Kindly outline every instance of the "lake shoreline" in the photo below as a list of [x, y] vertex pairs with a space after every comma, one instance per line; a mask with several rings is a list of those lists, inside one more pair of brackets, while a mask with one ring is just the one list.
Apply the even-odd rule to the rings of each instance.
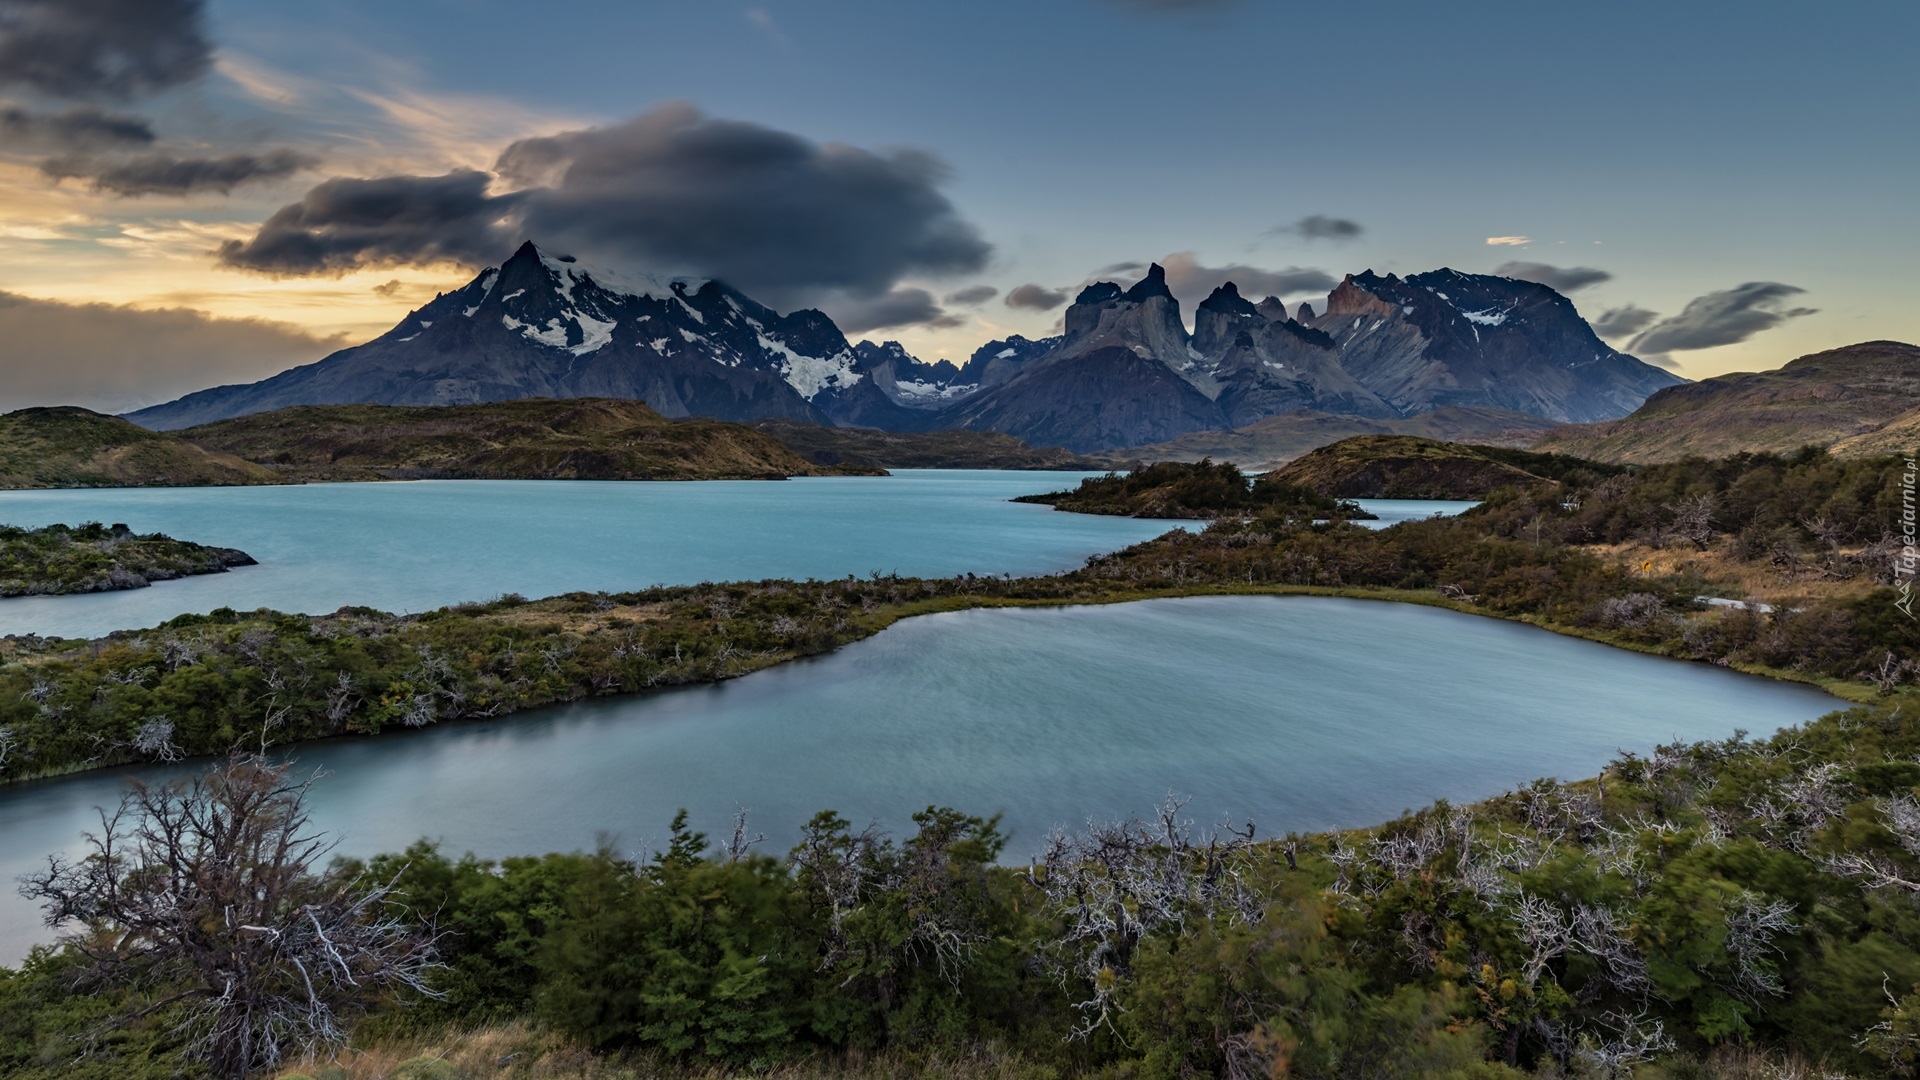
[[[1867, 704], [1881, 699], [1869, 684], [1750, 664], [1716, 664], [1683, 656], [1599, 630], [1555, 623], [1529, 616], [1494, 612], [1430, 591], [1353, 586], [1340, 587], [1285, 584], [1241, 585], [1198, 584], [1164, 589], [1116, 590], [1105, 594], [1064, 597], [1029, 597], [968, 594], [920, 599], [853, 617], [840, 638], [822, 648], [737, 658], [734, 667], [705, 678], [695, 678], [629, 691], [618, 691], [534, 702], [489, 715], [447, 717], [436, 724], [476, 724], [579, 701], [648, 696], [654, 692], [730, 681], [804, 659], [817, 658], [870, 638], [904, 620], [940, 613], [1008, 608], [1056, 609], [1115, 605], [1157, 600], [1218, 596], [1325, 597], [1416, 605], [1535, 627], [1546, 632], [1683, 663], [1704, 665], [1818, 689], [1848, 704]], [[0, 787], [144, 763], [135, 759], [65, 764], [44, 770], [0, 775]], [[345, 730], [299, 737], [301, 743], [346, 738], [372, 738], [381, 733]], [[177, 760], [215, 760], [222, 751], [184, 754]], [[109, 639], [142, 636], [161, 627], [110, 634]], [[1033, 579], [1010, 579], [1012, 585]], [[443, 612], [473, 605], [454, 605]], [[562, 599], [548, 597], [533, 604]]]

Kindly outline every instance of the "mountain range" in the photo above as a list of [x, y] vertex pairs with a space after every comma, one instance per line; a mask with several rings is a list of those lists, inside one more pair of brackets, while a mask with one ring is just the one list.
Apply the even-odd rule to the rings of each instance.
[[127, 415], [149, 429], [174, 429], [298, 404], [452, 405], [541, 397], [639, 398], [665, 417], [696, 415], [739, 421], [772, 419], [907, 432], [956, 428], [1007, 433], [1034, 445], [1094, 452], [1161, 442], [1194, 432], [1236, 429], [1276, 415], [1308, 410], [1387, 422], [1447, 408], [1488, 409], [1562, 424], [1623, 417], [1654, 392], [1683, 380], [1604, 345], [1566, 299], [1543, 284], [1446, 270], [1408, 276], [1350, 275], [1328, 296], [1323, 314], [1270, 297], [1256, 304], [1225, 283], [1196, 307], [1191, 333], [1158, 264], [1131, 286], [1102, 281], [1085, 287], [1065, 312], [1059, 335], [1035, 340], [1015, 336], [982, 345], [964, 364], [920, 361], [896, 343], [849, 342], [826, 314], [810, 308], [782, 315], [721, 282], [593, 270], [528, 244], [457, 291], [440, 295], [379, 338], [256, 383], [213, 388]]

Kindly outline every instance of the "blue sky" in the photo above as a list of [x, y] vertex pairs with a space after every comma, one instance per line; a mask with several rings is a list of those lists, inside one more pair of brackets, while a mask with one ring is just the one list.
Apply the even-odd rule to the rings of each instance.
[[[211, 154], [284, 147], [311, 162], [297, 173], [231, 189], [115, 198], [70, 179], [54, 186], [22, 157], [0, 180], [0, 290], [59, 302], [101, 301], [272, 320], [336, 342], [367, 335], [469, 272], [441, 261], [358, 266], [345, 276], [273, 277], [217, 264], [207, 253], [221, 240], [246, 240], [268, 216], [325, 179], [484, 169], [514, 139], [610, 125], [679, 100], [710, 116], [874, 151], [914, 147], [945, 163], [938, 190], [992, 252], [976, 266], [906, 269], [894, 284], [942, 297], [965, 285], [1074, 287], [1105, 265], [1185, 254], [1190, 266], [1414, 273], [1445, 265], [1481, 273], [1511, 261], [1599, 269], [1611, 277], [1569, 294], [1589, 318], [1630, 305], [1669, 318], [1697, 299], [1759, 281], [1796, 287], [1742, 340], [1665, 357], [1687, 376], [1775, 366], [1807, 351], [1873, 338], [1920, 339], [1910, 288], [1920, 279], [1920, 218], [1911, 193], [1920, 174], [1920, 66], [1911, 62], [1920, 6], [1909, 3], [1765, 4], [1329, 4], [978, 0], [972, 3], [666, 3], [596, 0], [550, 5], [472, 0], [322, 0], [299, 4], [211, 0], [203, 20], [215, 67], [203, 77], [109, 105], [152, 117], [161, 141]], [[999, 299], [942, 307], [940, 319], [872, 329], [929, 357], [961, 356], [992, 335], [1047, 332], [1060, 312], [1010, 308]], [[1344, 241], [1273, 230], [1314, 214], [1348, 220], [1362, 230]], [[27, 85], [0, 96], [39, 109], [63, 104]]]

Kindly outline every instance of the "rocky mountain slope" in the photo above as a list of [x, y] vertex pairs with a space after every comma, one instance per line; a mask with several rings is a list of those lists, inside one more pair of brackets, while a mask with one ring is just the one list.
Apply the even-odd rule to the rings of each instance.
[[26, 408], [0, 416], [0, 489], [165, 486], [213, 486], [283, 483], [272, 470], [228, 454], [185, 443], [118, 418], [75, 407]]
[[399, 405], [470, 404], [533, 397], [615, 397], [643, 400], [661, 414], [739, 420], [777, 419], [894, 431], [985, 430], [1085, 453], [1139, 445], [1204, 430], [1232, 430], [1278, 414], [1309, 411], [1389, 421], [1448, 407], [1509, 410], [1563, 423], [1621, 416], [1676, 377], [1605, 347], [1565, 299], [1543, 285], [1445, 270], [1409, 278], [1351, 275], [1329, 296], [1324, 315], [1269, 297], [1256, 305], [1228, 282], [1197, 306], [1191, 333], [1158, 265], [1129, 287], [1110, 281], [1088, 285], [1065, 312], [1058, 337], [989, 341], [962, 364], [920, 361], [895, 342], [850, 344], [826, 315], [809, 309], [782, 315], [717, 281], [652, 278], [593, 269], [526, 244], [502, 265], [420, 308], [378, 339], [252, 385], [213, 388], [128, 415], [152, 429], [172, 429], [293, 405], [368, 403]]
[[1367, 273], [1349, 276], [1329, 294], [1327, 310], [1309, 324], [1332, 338], [1344, 369], [1404, 416], [1448, 405], [1499, 408], [1565, 422], [1586, 422], [1613, 418], [1631, 411], [1655, 391], [1684, 382], [1673, 374], [1612, 349], [1599, 339], [1566, 298], [1545, 285], [1503, 277], [1466, 274], [1446, 268], [1401, 279]]
[[1832, 447], [1835, 453], [1862, 455], [1913, 451], [1912, 434], [1920, 430], [1920, 346], [1890, 341], [1872, 341], [1807, 355], [1771, 371], [1729, 374], [1659, 391], [1627, 417], [1606, 422], [1556, 428], [1539, 440], [1535, 447], [1604, 461], [1642, 463], [1677, 460], [1689, 456], [1719, 457], [1744, 451], [1787, 452], [1808, 444]]
[[176, 434], [180, 440], [263, 464], [288, 479], [302, 481], [351, 481], [422, 478], [627, 480], [760, 479], [883, 471], [868, 466], [819, 466], [768, 435], [740, 424], [700, 419], [668, 420], [636, 400], [540, 399], [446, 407], [357, 405], [301, 406], [183, 429]]

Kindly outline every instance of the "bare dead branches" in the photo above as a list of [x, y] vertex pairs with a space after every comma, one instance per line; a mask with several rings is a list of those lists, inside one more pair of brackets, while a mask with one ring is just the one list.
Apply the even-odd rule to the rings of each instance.
[[85, 928], [62, 939], [85, 958], [88, 979], [150, 990], [162, 996], [145, 1013], [167, 1009], [190, 1039], [191, 1051], [218, 1075], [236, 1077], [275, 1066], [291, 1054], [337, 1050], [347, 1038], [341, 1017], [379, 990], [408, 989], [431, 995], [424, 978], [435, 965], [434, 939], [402, 921], [393, 902], [393, 883], [358, 881], [319, 867], [332, 845], [310, 828], [304, 800], [310, 781], [291, 781], [285, 767], [242, 755], [183, 785], [153, 787], [137, 782], [116, 810], [102, 813], [102, 830], [87, 837], [88, 856], [74, 863], [57, 857], [24, 884], [22, 893], [43, 903], [50, 927], [78, 921]]
[[1252, 925], [1261, 919], [1263, 903], [1244, 876], [1255, 833], [1251, 822], [1239, 830], [1227, 825], [1196, 835], [1192, 821], [1179, 817], [1186, 801], [1169, 794], [1152, 822], [1091, 824], [1084, 834], [1053, 833], [1044, 854], [1031, 865], [1026, 879], [1042, 893], [1064, 927], [1053, 945], [1053, 963], [1062, 978], [1085, 983], [1091, 995], [1075, 1005], [1086, 1017], [1072, 1035], [1078, 1039], [1112, 1024], [1120, 982], [1129, 970], [1135, 950], [1145, 937], [1164, 928], [1178, 928], [1189, 919], [1226, 919]]

